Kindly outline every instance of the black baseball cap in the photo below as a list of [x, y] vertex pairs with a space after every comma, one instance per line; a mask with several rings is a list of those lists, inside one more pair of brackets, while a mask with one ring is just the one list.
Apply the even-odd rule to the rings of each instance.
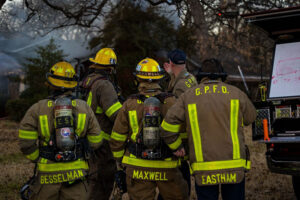
[[168, 57], [173, 63], [178, 65], [185, 64], [186, 60], [186, 55], [183, 51], [179, 49], [174, 49], [176, 50], [173, 50], [168, 53]]

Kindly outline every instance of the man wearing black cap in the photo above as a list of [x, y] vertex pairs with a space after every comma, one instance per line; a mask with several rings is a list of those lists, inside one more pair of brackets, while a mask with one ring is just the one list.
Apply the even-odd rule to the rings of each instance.
[[170, 82], [168, 86], [167, 91], [174, 94], [177, 98], [188, 89], [196, 85], [197, 83], [195, 77], [186, 70], [186, 56], [185, 54], [182, 50], [176, 49], [168, 53], [168, 54], [169, 63], [164, 63], [164, 68], [166, 72], [170, 74], [171, 78]]
[[[164, 63], [164, 67], [165, 71], [169, 73], [171, 77], [171, 79], [169, 83], [167, 91], [175, 95], [176, 97], [177, 98], [187, 90], [198, 84], [197, 83], [196, 78], [186, 70], [186, 56], [185, 54], [182, 50], [176, 49], [172, 51], [168, 53], [168, 56], [169, 62]], [[179, 168], [185, 180], [187, 181], [189, 189], [189, 195], [190, 193], [191, 184], [190, 181], [190, 172], [189, 165], [187, 162], [188, 156], [185, 156], [183, 161], [181, 167]], [[188, 155], [188, 147], [187, 134], [185, 128], [185, 126], [182, 126], [180, 130], [180, 134], [186, 153], [187, 151], [186, 155]]]

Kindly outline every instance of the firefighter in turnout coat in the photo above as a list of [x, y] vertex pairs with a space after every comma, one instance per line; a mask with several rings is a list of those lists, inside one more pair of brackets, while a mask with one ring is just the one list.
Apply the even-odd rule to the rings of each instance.
[[[168, 53], [168, 56], [169, 62], [164, 63], [164, 67], [166, 71], [170, 74], [171, 78], [171, 79], [168, 86], [167, 91], [175, 95], [176, 99], [177, 98], [187, 90], [192, 87], [196, 85], [197, 85], [197, 81], [195, 77], [186, 70], [186, 57], [185, 53], [181, 50], [177, 49], [174, 50]], [[189, 196], [190, 194], [191, 186], [190, 169], [189, 165], [187, 161], [188, 159], [188, 155], [186, 155], [183, 160], [182, 164], [179, 168], [185, 180], [187, 181], [189, 189]], [[182, 140], [184, 148], [188, 153], [188, 147], [187, 134], [185, 130], [185, 126], [182, 126], [182, 130], [180, 132], [180, 136]]]
[[102, 143], [103, 137], [96, 118], [93, 112], [86, 103], [87, 102], [72, 97], [72, 90], [76, 87], [77, 83], [73, 67], [68, 62], [59, 62], [53, 66], [47, 76], [47, 84], [53, 92], [51, 96], [34, 104], [26, 113], [20, 124], [19, 135], [19, 143], [21, 150], [26, 156], [29, 159], [36, 164], [37, 173], [30, 188], [30, 194], [29, 199], [45, 200], [49, 199], [53, 200], [70, 199], [86, 200], [88, 196], [86, 176], [89, 168], [87, 162], [90, 147], [96, 149]]
[[84, 98], [95, 114], [100, 125], [105, 140], [101, 148], [100, 148], [95, 151], [95, 156], [90, 161], [90, 166], [89, 187], [91, 188], [90, 199], [101, 200], [108, 200], [112, 192], [114, 181], [114, 175], [116, 171], [116, 164], [108, 143], [112, 129], [113, 124], [119, 110], [122, 106], [118, 99], [117, 88], [110, 80], [110, 76], [114, 70], [117, 63], [117, 58], [115, 52], [110, 48], [104, 48], [99, 50], [95, 58], [90, 58], [90, 61], [94, 63], [89, 68], [91, 73], [86, 77], [81, 86], [84, 92]]
[[178, 169], [181, 161], [172, 153], [183, 149], [181, 145], [181, 137], [175, 140], [171, 139], [163, 141], [160, 136], [159, 127], [162, 118], [166, 113], [169, 108], [174, 104], [175, 99], [173, 95], [162, 92], [158, 82], [163, 76], [161, 68], [156, 61], [150, 58], [146, 58], [137, 65], [135, 74], [139, 83], [138, 89], [139, 93], [131, 96], [126, 100], [118, 115], [114, 125], [111, 137], [110, 144], [114, 157], [126, 167], [126, 177], [127, 189], [130, 199], [137, 200], [143, 199], [148, 200], [154, 200], [157, 186], [164, 199], [188, 199], [187, 189], [187, 185]]
[[199, 75], [202, 76], [200, 84], [190, 89], [180, 96], [175, 105], [169, 109], [167, 114], [161, 126], [163, 131], [163, 136], [175, 140], [177, 139], [181, 124], [186, 124], [186, 129], [188, 134], [189, 148], [189, 158], [192, 169], [194, 173], [196, 184], [196, 190], [198, 198], [208, 200], [212, 199], [217, 200], [219, 193], [219, 185], [221, 185], [221, 190], [223, 199], [245, 199], [245, 171], [250, 169], [249, 153], [245, 145], [243, 131], [243, 126], [252, 124], [256, 117], [256, 110], [246, 94], [234, 86], [222, 82], [226, 76], [220, 63], [215, 59], [205, 60], [202, 66], [202, 70]]

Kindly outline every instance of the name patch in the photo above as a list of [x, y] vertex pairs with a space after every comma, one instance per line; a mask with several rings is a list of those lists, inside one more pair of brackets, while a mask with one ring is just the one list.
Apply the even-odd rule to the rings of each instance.
[[137, 170], [133, 170], [133, 173], [132, 178], [135, 179], [145, 180], [154, 181], [167, 181], [168, 179], [166, 177], [166, 172], [159, 172], [147, 171]]
[[217, 85], [207, 85], [202, 88], [196, 88], [195, 91], [195, 95], [197, 96], [205, 94], [229, 94], [228, 90], [226, 86], [222, 86], [220, 87]]
[[219, 174], [206, 175], [202, 175], [202, 184], [204, 185], [211, 184], [228, 183], [236, 183], [237, 179], [236, 178], [236, 173], [217, 173]]
[[51, 184], [67, 182], [73, 181], [78, 179], [84, 176], [82, 171], [80, 170], [76, 170], [72, 171], [65, 173], [52, 174], [42, 175], [40, 177], [40, 184]]

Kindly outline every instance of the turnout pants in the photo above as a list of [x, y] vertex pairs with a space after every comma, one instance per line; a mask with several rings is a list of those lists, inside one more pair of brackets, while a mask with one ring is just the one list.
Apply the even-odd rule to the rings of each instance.
[[163, 181], [153, 181], [141, 180], [133, 179], [129, 176], [126, 176], [127, 190], [128, 193], [131, 200], [154, 200], [156, 195], [156, 187], [158, 187], [160, 195], [162, 195], [163, 199], [166, 200], [187, 200], [188, 198], [188, 187], [186, 181], [184, 181], [181, 173], [177, 170], [173, 180]]
[[113, 189], [114, 179], [114, 175], [116, 171], [116, 163], [114, 159], [108, 143], [107, 141], [104, 141], [103, 145], [98, 149], [95, 152], [95, 158], [90, 159], [89, 161], [90, 175], [88, 180], [90, 193], [88, 200], [108, 200], [110, 196]]
[[[245, 198], [245, 178], [242, 182], [235, 184], [221, 184], [221, 191], [222, 199], [225, 200], [244, 200]], [[205, 186], [198, 186], [196, 183], [195, 186], [198, 200], [218, 200], [219, 198], [219, 185]]]
[[35, 184], [31, 186], [30, 187], [32, 191], [32, 192], [29, 199], [32, 200], [87, 200], [88, 198], [88, 190], [87, 183], [86, 181], [83, 181], [69, 185], [65, 184], [66, 183], [52, 184], [47, 184], [43, 185], [39, 184]]

